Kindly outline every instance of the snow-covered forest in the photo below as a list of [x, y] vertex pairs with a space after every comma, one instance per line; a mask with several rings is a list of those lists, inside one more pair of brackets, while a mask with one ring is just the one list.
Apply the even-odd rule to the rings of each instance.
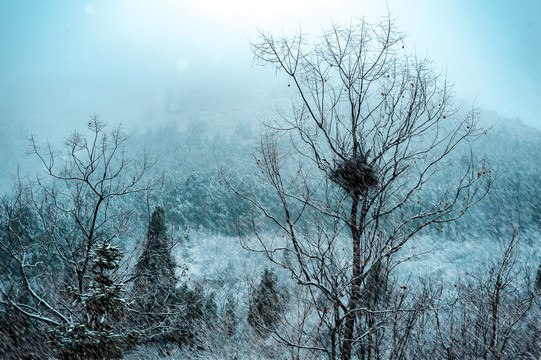
[[[0, 154], [0, 359], [537, 359], [541, 357], [541, 136], [538, 119], [509, 118], [462, 97], [439, 64], [409, 48], [408, 38], [389, 14], [374, 21], [363, 19], [319, 28], [318, 33], [261, 31], [247, 42], [253, 66], [264, 69], [252, 92], [232, 84], [230, 93], [224, 91], [232, 76], [212, 73], [216, 84], [199, 100], [203, 91], [169, 87], [137, 125], [99, 113], [99, 109], [65, 126], [36, 120], [44, 118], [23, 100], [25, 111], [14, 112], [17, 103], [1, 102]], [[190, 67], [182, 58], [175, 65], [182, 73]], [[94, 6], [86, 5], [85, 15], [94, 15]], [[10, 122], [10, 117], [26, 120], [20, 124]]]

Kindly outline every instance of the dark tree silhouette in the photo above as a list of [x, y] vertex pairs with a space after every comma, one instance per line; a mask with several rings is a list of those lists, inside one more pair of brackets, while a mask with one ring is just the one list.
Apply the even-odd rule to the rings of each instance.
[[172, 243], [167, 234], [165, 211], [162, 207], [157, 207], [152, 214], [146, 239], [143, 250], [135, 267], [137, 277], [134, 282], [135, 289], [143, 294], [142, 300], [145, 304], [146, 310], [150, 311], [153, 306], [162, 306], [170, 298], [175, 295], [175, 288], [178, 281], [175, 275], [176, 264], [171, 254]]
[[236, 305], [233, 297], [229, 294], [225, 307], [225, 311], [222, 317], [223, 327], [226, 336], [231, 337], [235, 335], [238, 325], [238, 321], [236, 313]]
[[250, 301], [250, 306], [248, 314], [248, 323], [261, 334], [265, 334], [276, 325], [285, 307], [284, 298], [278, 286], [278, 281], [276, 276], [270, 269], [265, 268], [262, 274], [260, 283], [254, 294], [252, 294]]

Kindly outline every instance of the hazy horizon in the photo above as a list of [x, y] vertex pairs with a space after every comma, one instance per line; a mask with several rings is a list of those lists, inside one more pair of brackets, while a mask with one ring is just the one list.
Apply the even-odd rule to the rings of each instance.
[[[15, 131], [23, 126], [48, 136], [77, 128], [92, 114], [97, 113], [112, 123], [122, 122], [129, 128], [146, 129], [165, 124], [181, 112], [195, 120], [209, 111], [227, 112], [232, 121], [259, 121], [260, 111], [271, 109], [267, 104], [283, 96], [280, 81], [270, 69], [253, 66], [249, 42], [256, 39], [258, 29], [278, 35], [300, 31], [316, 34], [333, 22], [339, 24], [354, 22], [363, 15], [368, 22], [374, 22], [389, 9], [400, 31], [408, 33], [405, 44], [410, 51], [433, 60], [435, 68], [447, 73], [448, 79], [455, 84], [456, 99], [509, 118], [518, 118], [537, 129], [541, 128], [541, 118], [536, 87], [541, 80], [541, 71], [538, 66], [540, 25], [535, 22], [541, 11], [541, 5], [534, 1], [524, 1], [517, 5], [493, 5], [487, 1], [478, 2], [456, 1], [451, 4], [438, 4], [420, 0], [406, 4], [395, 0], [380, 3], [339, 1], [333, 5], [324, 2], [282, 1], [267, 3], [205, 1], [201, 2], [163, 0], [151, 2], [118, 1], [3, 3], [1, 31], [3, 54], [0, 61], [3, 70], [0, 77], [2, 125]], [[165, 114], [167, 101], [175, 104], [176, 114]]]

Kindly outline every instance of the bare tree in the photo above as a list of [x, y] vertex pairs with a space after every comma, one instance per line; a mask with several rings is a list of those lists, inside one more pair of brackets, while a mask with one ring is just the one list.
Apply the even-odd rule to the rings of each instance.
[[[363, 359], [375, 358], [377, 329], [382, 329], [396, 308], [386, 298], [384, 286], [392, 269], [407, 258], [399, 252], [414, 236], [430, 231], [440, 236], [446, 224], [463, 216], [467, 209], [484, 197], [491, 183], [490, 170], [469, 151], [468, 143], [484, 133], [476, 127], [476, 111], [462, 112], [453, 106], [450, 87], [444, 76], [435, 73], [429, 61], [411, 56], [404, 48], [402, 34], [395, 29], [392, 19], [387, 18], [372, 26], [364, 22], [346, 27], [335, 25], [318, 38], [310, 38], [300, 34], [290, 37], [275, 38], [264, 32], [252, 46], [256, 63], [271, 66], [288, 77], [287, 85], [298, 96], [291, 112], [280, 111], [278, 120], [268, 124], [260, 143], [257, 164], [261, 175], [274, 190], [280, 209], [265, 207], [259, 198], [236, 191], [261, 211], [270, 222], [280, 230], [283, 237], [265, 234], [254, 218], [253, 225], [257, 240], [255, 245], [244, 239], [250, 250], [264, 252], [270, 260], [287, 268], [298, 283], [308, 288], [312, 303], [317, 305], [318, 328], [326, 328], [326, 338], [314, 336], [312, 344], [296, 344], [305, 348], [318, 349], [330, 359], [351, 359], [353, 347]], [[290, 253], [294, 261], [292, 265], [284, 263], [278, 253]]]
[[529, 338], [537, 336], [524, 328], [528, 316], [537, 317], [529, 312], [534, 304], [535, 296], [528, 269], [521, 266], [518, 260], [518, 246], [521, 238], [515, 228], [510, 240], [502, 242], [500, 258], [491, 265], [487, 271], [480, 274], [469, 274], [471, 280], [457, 286], [456, 300], [448, 306], [433, 307], [435, 327], [440, 346], [433, 347], [441, 352], [438, 357], [450, 359], [504, 359], [514, 357], [533, 359], [538, 357], [540, 349], [534, 343], [528, 344]]
[[[105, 124], [94, 115], [88, 123], [89, 136], [75, 132], [65, 142], [64, 151], [56, 151], [51, 144], [41, 147], [33, 136], [30, 145], [30, 152], [38, 157], [43, 164], [45, 176], [39, 174], [35, 182], [23, 184], [21, 180], [10, 199], [3, 199], [1, 218], [4, 231], [0, 240], [0, 250], [5, 261], [1, 276], [0, 291], [2, 303], [15, 309], [25, 316], [46, 324], [48, 328], [64, 337], [92, 335], [98, 323], [110, 322], [114, 316], [112, 309], [104, 305], [100, 319], [96, 318], [96, 303], [91, 298], [102, 290], [105, 295], [102, 300], [107, 299], [107, 293], [113, 297], [111, 304], [126, 306], [124, 301], [120, 299], [122, 280], [118, 264], [121, 257], [120, 250], [108, 244], [116, 243], [131, 230], [135, 213], [133, 203], [126, 199], [135, 194], [150, 190], [156, 183], [145, 180], [145, 175], [152, 165], [145, 154], [138, 162], [129, 159], [126, 153], [127, 138], [120, 126], [108, 132]], [[101, 258], [106, 259], [106, 254], [114, 254], [110, 264], [103, 263]], [[122, 334], [114, 333], [114, 337], [122, 338]]]

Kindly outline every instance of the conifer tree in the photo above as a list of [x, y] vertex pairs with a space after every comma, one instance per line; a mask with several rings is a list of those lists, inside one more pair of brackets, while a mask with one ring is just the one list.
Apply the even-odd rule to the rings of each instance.
[[88, 279], [89, 284], [85, 293], [79, 294], [74, 289], [70, 289], [70, 293], [75, 299], [74, 305], [84, 309], [83, 314], [78, 320], [60, 327], [53, 332], [60, 350], [61, 357], [65, 359], [120, 359], [124, 350], [130, 345], [134, 344], [140, 333], [136, 330], [121, 329], [118, 324], [127, 307], [127, 301], [123, 298], [124, 284], [114, 280], [113, 275], [118, 268], [123, 255], [121, 249], [112, 245], [106, 240], [97, 244], [92, 254], [91, 274]]
[[159, 205], [152, 214], [147, 235], [144, 249], [135, 268], [137, 277], [134, 283], [134, 290], [137, 294], [139, 308], [142, 315], [142, 322], [154, 341], [164, 343], [193, 344], [197, 337], [198, 333], [197, 329], [202, 322], [216, 317], [216, 305], [212, 296], [205, 300], [202, 287], [192, 290], [186, 283], [177, 288], [178, 279], [175, 275], [176, 263], [171, 253], [171, 241], [167, 235], [166, 218], [165, 210]]
[[276, 275], [270, 269], [265, 268], [262, 275], [261, 281], [256, 292], [252, 296], [250, 300], [250, 308], [248, 314], [248, 323], [261, 334], [265, 334], [267, 329], [271, 329], [275, 326], [284, 307], [284, 297], [278, 287], [278, 283]]
[[165, 217], [165, 210], [161, 207], [157, 207], [152, 215], [147, 235], [145, 247], [136, 266], [136, 271], [139, 276], [136, 282], [136, 287], [141, 287], [145, 290], [149, 290], [149, 286], [153, 290], [157, 290], [156, 296], [163, 298], [167, 297], [175, 287], [177, 280], [175, 274], [176, 265], [174, 260], [171, 255], [171, 247], [170, 240], [167, 236], [166, 222]]
[[176, 263], [171, 254], [171, 247], [170, 240], [167, 236], [165, 210], [158, 206], [152, 214], [147, 235], [144, 249], [135, 267], [136, 273], [136, 279], [134, 283], [134, 291], [136, 295], [138, 307], [142, 316], [140, 320], [157, 341], [178, 341], [181, 336], [179, 332], [181, 311], [180, 310], [181, 296], [179, 291], [176, 287], [177, 281], [175, 274]]
[[225, 307], [225, 311], [223, 317], [223, 326], [224, 332], [226, 336], [231, 337], [235, 334], [238, 324], [237, 316], [235, 309], [235, 302], [232, 296], [229, 294]]
[[204, 319], [207, 326], [207, 328], [211, 328], [212, 329], [214, 328], [217, 322], [218, 314], [217, 307], [215, 299], [215, 293], [213, 292], [205, 299], [204, 314]]

